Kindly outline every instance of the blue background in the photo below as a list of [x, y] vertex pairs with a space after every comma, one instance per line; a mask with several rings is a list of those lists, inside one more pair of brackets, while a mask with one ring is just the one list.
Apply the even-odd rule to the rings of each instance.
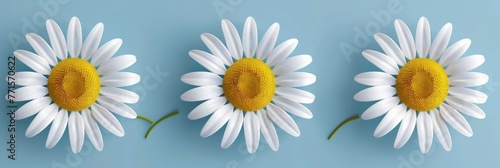
[[[10, 1], [2, 0], [0, 7], [0, 54], [5, 62], [15, 49], [33, 50], [24, 39], [24, 33], [35, 32], [48, 40], [44, 21], [47, 17], [55, 20], [65, 33], [71, 16], [78, 16], [82, 23], [84, 39], [95, 23], [104, 22], [105, 28], [102, 43], [118, 37], [123, 39], [123, 45], [117, 54], [135, 54], [138, 59], [137, 63], [126, 70], [142, 75], [141, 83], [127, 88], [139, 93], [142, 99], [133, 106], [137, 113], [156, 120], [168, 113], [179, 109], [180, 114], [159, 124], [147, 140], [143, 137], [150, 125], [142, 120], [133, 120], [117, 116], [127, 133], [123, 138], [116, 137], [102, 128], [105, 146], [102, 152], [96, 151], [86, 137], [82, 152], [76, 155], [71, 152], [67, 130], [60, 142], [51, 150], [45, 148], [48, 129], [33, 138], [27, 138], [23, 135], [33, 117], [16, 122], [16, 161], [7, 160], [8, 123], [9, 119], [3, 110], [0, 119], [0, 167], [254, 167], [468, 167], [496, 167], [500, 156], [500, 114], [498, 110], [499, 71], [498, 42], [500, 38], [500, 5], [498, 1], [435, 0], [319, 1], [212, 0], [206, 1], [128, 1], [26, 0]], [[426, 16], [429, 20], [433, 37], [446, 22], [453, 22], [452, 43], [464, 38], [471, 38], [473, 43], [465, 55], [484, 54], [487, 61], [476, 70], [490, 75], [490, 82], [479, 89], [489, 95], [487, 103], [479, 106], [486, 112], [487, 118], [482, 120], [466, 117], [474, 131], [474, 137], [467, 138], [450, 128], [453, 142], [453, 151], [446, 152], [435, 137], [430, 153], [425, 155], [420, 153], [415, 130], [412, 137], [402, 149], [393, 149], [396, 130], [381, 138], [374, 138], [372, 134], [382, 117], [367, 121], [358, 120], [347, 125], [331, 140], [327, 140], [328, 134], [344, 119], [361, 113], [373, 103], [361, 103], [353, 100], [353, 95], [366, 87], [353, 81], [353, 77], [360, 72], [379, 70], [360, 55], [363, 49], [381, 50], [373, 39], [373, 32], [383, 32], [395, 39], [393, 20], [399, 18], [404, 20], [414, 33], [420, 16]], [[316, 95], [315, 103], [306, 106], [314, 112], [314, 118], [310, 120], [293, 117], [301, 129], [301, 137], [295, 138], [278, 129], [280, 149], [274, 153], [262, 138], [258, 152], [252, 155], [247, 153], [242, 132], [233, 145], [225, 150], [220, 148], [223, 130], [206, 139], [200, 137], [199, 133], [207, 118], [190, 122], [186, 116], [198, 103], [187, 103], [180, 100], [179, 95], [193, 87], [179, 81], [183, 74], [204, 69], [187, 55], [188, 51], [195, 49], [207, 50], [200, 38], [200, 33], [209, 32], [223, 39], [220, 22], [223, 17], [231, 20], [240, 33], [247, 16], [252, 16], [256, 19], [260, 38], [272, 23], [279, 22], [281, 26], [278, 43], [290, 38], [298, 38], [300, 42], [293, 54], [311, 54], [314, 62], [303, 70], [317, 75], [317, 83], [304, 88]], [[369, 39], [367, 44], [354, 43], [357, 28]], [[356, 48], [353, 54], [343, 53], [340, 46], [343, 42]], [[381, 13], [389, 14], [390, 21], [378, 20]], [[9, 37], [20, 36], [20, 44], [14, 44]], [[8, 72], [4, 62], [0, 69], [2, 76]], [[57, 4], [47, 10], [44, 5], [51, 2]], [[29, 70], [18, 62], [18, 70]], [[31, 29], [22, 30], [25, 24], [32, 24]], [[7, 103], [2, 100], [0, 108], [5, 109]], [[0, 88], [6, 88], [6, 82], [2, 82]], [[2, 95], [6, 94], [6, 89], [2, 89]]]

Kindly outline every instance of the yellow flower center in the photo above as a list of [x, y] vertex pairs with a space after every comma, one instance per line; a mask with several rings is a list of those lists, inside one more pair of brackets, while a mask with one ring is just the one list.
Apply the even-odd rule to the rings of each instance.
[[97, 70], [88, 61], [78, 58], [71, 58], [60, 61], [57, 65], [53, 67], [49, 76], [47, 85], [50, 97], [61, 108], [71, 111], [79, 111], [90, 107], [98, 98], [100, 90], [100, 79]]
[[425, 112], [436, 108], [443, 103], [448, 93], [449, 85], [448, 77], [443, 67], [434, 60], [426, 58], [417, 58], [410, 61], [401, 68], [396, 80], [396, 88], [398, 96], [403, 103], [410, 108], [415, 110]]
[[237, 61], [228, 68], [224, 77], [222, 87], [226, 98], [232, 105], [241, 110], [250, 112], [261, 109], [270, 103], [275, 93], [276, 87], [275, 77], [271, 69], [267, 64], [260, 60], [255, 58], [244, 58]]

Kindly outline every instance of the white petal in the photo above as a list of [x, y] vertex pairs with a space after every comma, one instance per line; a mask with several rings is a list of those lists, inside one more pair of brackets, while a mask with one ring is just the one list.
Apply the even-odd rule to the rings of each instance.
[[118, 38], [114, 38], [116, 39], [113, 39], [104, 44], [95, 51], [92, 56], [90, 61], [92, 65], [96, 66], [96, 67], [100, 65], [104, 62], [108, 61], [118, 50], [121, 46], [122, 44], [122, 40]]
[[396, 78], [395, 78], [390, 74], [382, 72], [366, 72], [358, 74], [354, 78], [354, 80], [359, 83], [370, 86], [390, 85], [391, 86], [396, 84]]
[[55, 54], [53, 50], [52, 49], [43, 38], [36, 34], [32, 33], [28, 33], [26, 36], [26, 38], [29, 43], [33, 48], [39, 56], [46, 60], [47, 62], [48, 63], [53, 66], [57, 64], [57, 59]]
[[68, 129], [70, 142], [73, 153], [78, 153], [80, 152], [83, 145], [85, 132], [83, 131], [85, 130], [84, 121], [82, 117], [79, 112], [71, 112], [68, 122]]
[[180, 96], [181, 100], [186, 101], [192, 102], [205, 100], [217, 97], [223, 94], [223, 91], [221, 87], [215, 86], [200, 86], [202, 87], [197, 87], [187, 91], [183, 94]]
[[307, 119], [311, 119], [313, 116], [312, 112], [306, 107], [303, 105], [295, 101], [276, 95], [275, 95], [272, 101], [278, 106], [284, 110], [290, 113], [299, 117]]
[[42, 97], [48, 94], [48, 90], [46, 87], [38, 85], [33, 85], [35, 86], [27, 86], [19, 88], [14, 90], [14, 96], [15, 96], [14, 100], [17, 102], [23, 101], [30, 100]]
[[391, 109], [397, 105], [400, 101], [398, 97], [391, 97], [389, 98], [385, 98], [374, 104], [366, 110], [365, 111], [361, 116], [362, 119], [365, 120], [370, 120], [378, 117], [386, 113]]
[[276, 65], [273, 69], [274, 74], [276, 75], [280, 75], [286, 73], [293, 72], [300, 69], [305, 67], [311, 63], [312, 61], [312, 57], [309, 55], [300, 55], [296, 56], [290, 57], [276, 64]]
[[450, 23], [446, 23], [441, 29], [433, 41], [430, 48], [429, 53], [430, 58], [436, 60], [440, 57], [445, 50], [449, 42], [451, 36], [452, 30], [452, 24]]
[[407, 25], [401, 20], [399, 19], [398, 18], [395, 22], [395, 28], [400, 46], [403, 54], [404, 54], [404, 56], [410, 60], [414, 59], [415, 57], [416, 52], [414, 40], [413, 36]]
[[263, 36], [258, 46], [256, 54], [257, 58], [261, 60], [264, 60], [272, 50], [274, 47], [279, 33], [280, 27], [278, 23], [275, 23], [271, 25]]
[[104, 27], [103, 23], [100, 23], [96, 24], [87, 36], [83, 44], [81, 54], [81, 58], [87, 60], [92, 57], [92, 56], [97, 49], [101, 40], [104, 29]]
[[58, 111], [58, 107], [56, 104], [52, 104], [43, 108], [36, 116], [28, 127], [25, 134], [28, 138], [35, 136], [43, 130], [53, 121], [56, 116]]
[[37, 72], [44, 75], [49, 75], [51, 71], [49, 64], [44, 59], [37, 55], [28, 51], [22, 50], [16, 50], [14, 53], [15, 57], [32, 69]]
[[92, 114], [93, 118], [102, 126], [105, 128], [110, 132], [119, 137], [123, 137], [125, 133], [124, 132], [123, 128], [120, 123], [113, 114], [106, 109], [100, 105], [95, 103], [91, 106]]
[[257, 49], [258, 45], [258, 38], [256, 22], [255, 22], [254, 18], [250, 17], [249, 16], [246, 20], [243, 31], [242, 40], [242, 44], [245, 55], [245, 57], [253, 57]]
[[467, 137], [472, 137], [473, 133], [472, 129], [464, 117], [453, 108], [449, 106], [446, 104], [442, 104], [440, 107], [440, 113], [443, 119], [451, 126], [456, 130], [462, 134]]
[[385, 135], [395, 128], [402, 120], [404, 118], [407, 108], [404, 104], [399, 104], [391, 109], [384, 117], [376, 128], [374, 132], [374, 137], [379, 138]]
[[433, 125], [432, 120], [427, 112], [420, 112], [417, 119], [417, 130], [419, 143], [420, 149], [422, 153], [426, 153], [429, 151], [432, 144], [433, 138]]
[[267, 61], [266, 62], [269, 66], [273, 66], [281, 62], [287, 58], [295, 49], [298, 44], [298, 40], [294, 38], [292, 38], [282, 43], [272, 50], [268, 55]]
[[61, 60], [62, 60], [66, 59], [68, 54], [66, 40], [58, 24], [53, 20], [49, 18], [46, 22], [46, 26], [51, 45], [54, 52], [57, 57]]
[[134, 73], [128, 72], [115, 72], [111, 73], [108, 73], [105, 75], [101, 77], [101, 84], [105, 86], [112, 87], [123, 87], [133, 85], [139, 82], [140, 80], [140, 76]]
[[407, 111], [404, 117], [401, 122], [396, 138], [394, 144], [394, 148], [399, 149], [407, 143], [413, 133], [414, 129], [416, 125], [417, 118], [416, 115], [416, 111], [412, 109], [411, 109]]
[[[25, 86], [38, 85], [47, 85], [48, 80], [44, 75], [34, 72], [26, 71], [24, 72], [16, 72], [13, 78], [14, 78], [17, 85]], [[7, 76], [7, 81], [9, 81]]]
[[48, 135], [45, 147], [49, 149], [53, 148], [57, 143], [58, 143], [65, 131], [68, 123], [68, 113], [66, 110], [62, 109], [57, 113], [57, 114], [55, 118], [52, 122], [52, 123], [49, 134]]
[[430, 49], [431, 43], [431, 38], [430, 25], [426, 17], [421, 17], [418, 23], [416, 32], [415, 43], [417, 52], [419, 57], [423, 58], [427, 57], [428, 54]]
[[454, 96], [458, 98], [472, 103], [481, 104], [485, 103], [487, 100], [488, 96], [484, 93], [483, 92], [467, 88], [457, 87], [450, 87], [449, 90], [449, 94]]
[[123, 55], [111, 58], [106, 61], [99, 66], [97, 70], [100, 75], [104, 75], [108, 73], [117, 72], [122, 70], [132, 65], [136, 62], [136, 57], [133, 55], [132, 55], [126, 54], [128, 55]]
[[186, 74], [181, 77], [181, 81], [188, 84], [198, 86], [217, 85], [222, 85], [222, 83], [223, 79], [218, 75], [210, 72], [192, 72]]
[[441, 116], [439, 111], [435, 109], [429, 112], [431, 119], [432, 119], [434, 131], [443, 148], [447, 151], [450, 151], [452, 147], [451, 135], [450, 134], [445, 122]]
[[200, 136], [204, 138], [208, 137], [212, 135], [219, 130], [222, 126], [228, 122], [228, 121], [232, 116], [234, 107], [230, 104], [226, 104], [226, 105], [221, 107], [216, 110], [208, 120], [204, 126], [201, 131]]
[[381, 33], [378, 33], [374, 35], [374, 37], [377, 42], [383, 50], [384, 52], [388, 57], [384, 59], [390, 59], [399, 65], [404, 65], [406, 61], [405, 62], [405, 57], [402, 51], [392, 39], [386, 35]]
[[41, 97], [30, 101], [19, 108], [16, 112], [15, 119], [18, 120], [24, 119], [33, 115], [37, 113], [42, 109], [49, 105], [51, 101], [52, 101], [50, 97]]
[[127, 105], [121, 102], [115, 100], [111, 98], [109, 98], [105, 96], [99, 96], [97, 100], [98, 103], [103, 107], [114, 113], [127, 118], [134, 119], [138, 116], [137, 115], [135, 111]]
[[266, 141], [273, 151], [277, 151], [279, 148], [279, 141], [277, 133], [273, 123], [265, 110], [260, 110], [257, 112], [257, 116], [259, 119], [260, 127], [262, 135], [263, 135], [266, 140]]
[[379, 68], [385, 72], [390, 74], [392, 75], [396, 75], [399, 73], [399, 69], [396, 63], [393, 59], [387, 56], [382, 53], [372, 50], [364, 50], [362, 53], [362, 54], [366, 59]]
[[216, 37], [213, 35], [208, 33], [204, 33], [200, 36], [202, 40], [214, 56], [218, 58], [220, 60], [226, 65], [228, 66], [232, 64], [233, 63], [232, 58], [229, 52], [222, 42]]
[[219, 108], [223, 106], [227, 101], [225, 97], [223, 96], [215, 98], [206, 101], [202, 103], [195, 108], [188, 114], [188, 118], [191, 120], [195, 120], [203, 118], [211, 114]]
[[489, 78], [487, 74], [476, 72], [465, 72], [461, 73], [455, 74], [449, 77], [449, 84], [453, 86], [464, 87], [473, 87], [482, 85], [488, 82]]
[[80, 20], [76, 17], [73, 17], [70, 21], [67, 34], [67, 45], [68, 51], [71, 57], [78, 57], [78, 56], [80, 53], [81, 48], [82, 44], [82, 33]]
[[249, 153], [255, 153], [259, 145], [260, 137], [260, 126], [258, 117], [256, 116], [254, 112], [250, 112], [245, 115], [244, 122], [244, 130], [245, 138], [247, 149]]
[[295, 100], [297, 102], [307, 104], [313, 103], [315, 98], [314, 94], [311, 93], [306, 91], [294, 88], [286, 87], [278, 87], [275, 93], [284, 97], [291, 100]]
[[474, 104], [467, 101], [462, 100], [457, 98], [453, 96], [447, 96], [446, 101], [451, 107], [463, 113], [472, 117], [480, 119], [484, 119], [486, 116], [483, 110]]
[[391, 97], [396, 94], [396, 89], [393, 87], [385, 85], [381, 86], [376, 86], [367, 88], [361, 91], [354, 95], [354, 99], [358, 101], [366, 102], [379, 100]]
[[236, 60], [238, 60], [242, 58], [243, 50], [242, 46], [241, 39], [238, 32], [234, 26], [229, 20], [225, 19], [224, 19], [221, 24], [221, 25], [225, 39], [226, 45], [232, 57]]
[[102, 151], [104, 145], [102, 135], [98, 125], [96, 121], [92, 115], [90, 110], [86, 109], [84, 109], [81, 114], [83, 118], [85, 131], [89, 139], [96, 149], [98, 151]]
[[138, 102], [140, 96], [135, 93], [124, 89], [112, 87], [101, 87], [100, 94], [101, 94], [107, 97], [120, 102], [133, 104], [134, 103]]
[[464, 57], [459, 59], [455, 61], [450, 63], [446, 69], [447, 74], [449, 75], [453, 75], [458, 73], [467, 72], [478, 67], [484, 63], [486, 61], [485, 60], [484, 56], [480, 55], [472, 55], [470, 56]]
[[199, 50], [191, 50], [189, 53], [190, 56], [201, 65], [212, 72], [220, 75], [224, 75], [226, 71], [226, 69], [222, 61], [221, 60], [206, 52]]
[[278, 126], [286, 132], [291, 135], [295, 137], [301, 136], [300, 135], [300, 131], [297, 125], [294, 121], [284, 110], [277, 106], [271, 103], [267, 105], [267, 113], [270, 119]]
[[243, 113], [241, 110], [237, 109], [236, 109], [231, 116], [231, 117], [228, 122], [222, 139], [221, 144], [221, 148], [225, 149], [232, 145], [238, 136], [241, 130], [241, 128], [243, 124]]
[[310, 73], [302, 72], [292, 72], [284, 74], [278, 76], [276, 79], [276, 85], [282, 86], [285, 87], [298, 87], [307, 86], [313, 84], [316, 80], [316, 76]]
[[471, 43], [471, 40], [467, 38], [465, 39], [463, 39], [455, 43], [446, 49], [442, 54], [441, 58], [439, 62], [442, 66], [446, 66], [455, 61], [465, 53], [469, 47]]

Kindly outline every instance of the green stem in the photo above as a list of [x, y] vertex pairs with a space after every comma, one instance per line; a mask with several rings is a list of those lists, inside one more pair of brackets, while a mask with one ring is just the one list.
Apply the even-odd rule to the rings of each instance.
[[176, 111], [177, 112], [173, 112], [161, 118], [152, 125], [147, 132], [145, 136], [146, 140], [149, 136], [149, 135], [154, 128], [161, 122], [166, 119], [176, 115], [180, 113]]
[[336, 127], [330, 135], [329, 134], [328, 140], [330, 140], [339, 129], [346, 124], [352, 121], [360, 119], [359, 118], [359, 116], [357, 115], [355, 116], [354, 116], [345, 120]]
[[138, 115], [136, 116], [138, 117], [136, 118], [141, 119], [148, 122], [148, 123], [153, 124], [153, 121], [150, 119], [144, 116]]

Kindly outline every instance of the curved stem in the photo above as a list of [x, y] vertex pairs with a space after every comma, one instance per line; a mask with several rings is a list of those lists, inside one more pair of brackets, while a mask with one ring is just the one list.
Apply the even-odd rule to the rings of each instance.
[[147, 132], [145, 136], [146, 140], [147, 139], [152, 130], [161, 122], [166, 119], [176, 115], [180, 113], [176, 111], [177, 112], [173, 112], [161, 118], [152, 125]]
[[141, 119], [151, 124], [153, 124], [153, 121], [150, 119], [144, 116], [138, 115], [137, 114], [137, 118], [140, 119]]
[[354, 116], [345, 120], [336, 127], [330, 135], [329, 134], [328, 140], [330, 140], [339, 129], [346, 124], [352, 121], [360, 119], [359, 118], [359, 116], [357, 115], [355, 116]]

